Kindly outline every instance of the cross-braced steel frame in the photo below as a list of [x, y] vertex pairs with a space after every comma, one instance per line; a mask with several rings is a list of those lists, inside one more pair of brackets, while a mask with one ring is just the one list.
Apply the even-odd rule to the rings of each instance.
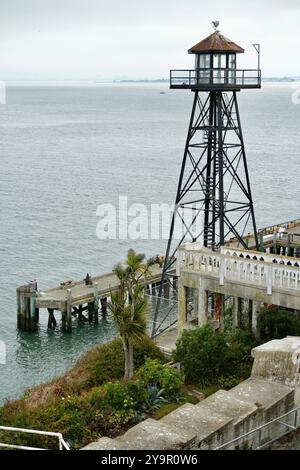
[[195, 89], [192, 111], [178, 185], [174, 212], [172, 218], [169, 239], [166, 252], [159, 295], [157, 301], [154, 322], [153, 337], [159, 329], [158, 318], [164, 283], [168, 282], [175, 289], [173, 281], [177, 249], [182, 243], [201, 241], [204, 246], [216, 251], [223, 245], [228, 237], [234, 237], [238, 245], [248, 249], [244, 237], [247, 229], [251, 225], [258, 250], [258, 239], [246, 156], [236, 91], [212, 91], [203, 99]]

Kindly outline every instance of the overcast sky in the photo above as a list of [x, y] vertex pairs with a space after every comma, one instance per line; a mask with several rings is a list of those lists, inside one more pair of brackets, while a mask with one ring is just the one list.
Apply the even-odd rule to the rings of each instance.
[[262, 48], [262, 64], [264, 76], [300, 75], [299, 57], [300, 43], [300, 0], [120, 0], [0, 0], [0, 79], [51, 79], [120, 78], [167, 77], [170, 68], [193, 67], [193, 59], [186, 50], [212, 32], [211, 20], [220, 20], [220, 31], [245, 48], [248, 54], [238, 58], [241, 66], [250, 68], [256, 65], [255, 53], [251, 45], [260, 41]]

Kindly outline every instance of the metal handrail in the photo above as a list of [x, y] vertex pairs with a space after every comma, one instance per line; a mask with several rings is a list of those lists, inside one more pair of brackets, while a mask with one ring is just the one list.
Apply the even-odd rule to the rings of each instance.
[[239, 86], [243, 87], [252, 86], [261, 86], [261, 69], [243, 69], [221, 68], [195, 68], [193, 69], [175, 69], [170, 71], [170, 82], [171, 86], [187, 86], [191, 87], [200, 86], [211, 86], [215, 85], [232, 86]]
[[260, 69], [243, 69], [223, 68], [194, 68], [192, 69], [171, 69], [170, 72], [183, 72], [206, 71], [204, 72], [213, 71], [217, 71], [221, 70], [222, 71], [241, 72], [258, 72], [259, 76], [261, 71]]
[[[297, 430], [300, 426], [300, 424], [297, 424], [298, 418], [298, 414], [300, 407], [296, 407], [288, 412], [262, 425], [227, 442], [221, 445], [214, 448], [213, 450], [220, 450], [245, 438], [253, 434], [258, 432], [259, 439], [258, 440], [258, 445], [255, 450], [259, 450], [264, 448], [291, 432]], [[289, 431], [284, 433], [276, 438], [277, 439], [272, 439], [262, 444], [261, 443], [261, 430], [275, 423], [280, 424], [289, 428]], [[280, 421], [284, 418], [292, 414], [295, 413], [294, 421], [294, 425], [293, 425]]]
[[[37, 430], [28, 429], [11, 427], [4, 426], [0, 426], [0, 430], [11, 432], [17, 432], [30, 434], [43, 435], [51, 437], [56, 437], [58, 438], [59, 450], [70, 450], [70, 448], [66, 442], [65, 441], [62, 434], [61, 433], [49, 432]], [[16, 445], [10, 444], [0, 443], [0, 447], [7, 448], [11, 448], [23, 450], [46, 450], [48, 449], [41, 448], [37, 448], [33, 447]]]
[[269, 226], [258, 229], [258, 232], [259, 234], [267, 230], [271, 230], [276, 228], [278, 227], [282, 227], [293, 223], [300, 222], [300, 221], [299, 217], [298, 219], [289, 220], [289, 221], [278, 224], [276, 224]]

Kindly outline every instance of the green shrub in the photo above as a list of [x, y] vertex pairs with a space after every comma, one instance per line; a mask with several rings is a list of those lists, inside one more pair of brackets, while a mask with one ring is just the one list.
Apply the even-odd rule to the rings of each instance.
[[261, 309], [258, 315], [257, 323], [259, 335], [261, 340], [267, 341], [273, 339], [281, 339], [289, 335], [294, 336], [300, 335], [300, 317], [293, 312], [282, 307], [271, 306]]
[[259, 344], [259, 343], [255, 338], [250, 330], [234, 328], [224, 333], [226, 341], [228, 347], [226, 351], [226, 359], [233, 369], [235, 367], [237, 368], [246, 363], [252, 364], [251, 350]]
[[149, 394], [149, 393], [146, 386], [144, 382], [140, 380], [131, 380], [126, 383], [126, 387], [128, 395], [132, 397], [135, 401], [137, 410], [142, 410], [144, 404], [148, 398]]
[[[18, 408], [8, 405], [1, 410], [1, 422], [3, 425], [62, 433], [66, 439], [71, 440], [75, 446], [79, 442], [81, 446], [93, 439], [87, 425], [94, 419], [94, 410], [90, 403], [82, 397], [69, 396], [49, 405], [41, 406], [35, 409], [27, 409], [24, 405], [19, 402]], [[54, 449], [58, 449], [58, 442], [57, 438], [27, 434], [19, 434], [9, 435], [9, 441], [21, 445]], [[6, 432], [6, 439], [8, 438]]]
[[[101, 385], [109, 381], [121, 379], [124, 374], [124, 352], [121, 340], [119, 339], [115, 339], [109, 343], [97, 346], [85, 356], [81, 360], [79, 364], [85, 364], [89, 374], [89, 386]], [[150, 338], [146, 337], [145, 338], [142, 343], [136, 344], [134, 348], [134, 361], [136, 369], [144, 363], [146, 357], [160, 360], [164, 360], [164, 357], [160, 350]]]
[[185, 331], [177, 343], [175, 352], [173, 353], [174, 360], [180, 362], [183, 367], [187, 382], [196, 382], [195, 383], [203, 381], [208, 382], [212, 381], [215, 377], [224, 373], [224, 352], [227, 347], [224, 335], [215, 334], [213, 328], [207, 325], [206, 326], [189, 331]]
[[136, 402], [132, 396], [128, 392], [126, 384], [118, 383], [112, 383], [110, 382], [104, 385], [105, 397], [104, 395], [103, 406], [110, 407], [117, 411], [123, 411], [127, 409], [134, 410], [136, 406]]
[[224, 333], [217, 333], [208, 324], [206, 326], [189, 331], [185, 331], [177, 343], [176, 349], [173, 355], [174, 360], [180, 362], [183, 367], [187, 383], [197, 383], [205, 385], [218, 383], [218, 377], [229, 377], [246, 378], [249, 374], [252, 360], [250, 354], [251, 350], [255, 343], [251, 334], [237, 329]]
[[147, 385], [155, 385], [159, 389], [164, 389], [164, 397], [170, 400], [175, 399], [180, 391], [183, 384], [183, 378], [182, 374], [177, 371], [158, 361], [159, 360], [146, 359], [145, 364], [139, 369], [137, 373], [137, 377]]
[[228, 390], [229, 390], [236, 386], [241, 382], [241, 378], [236, 376], [232, 376], [224, 377], [222, 376], [218, 378], [218, 385], [221, 389]]
[[129, 427], [133, 426], [137, 422], [136, 417], [136, 413], [132, 410], [115, 410], [101, 409], [96, 413], [92, 422], [88, 426], [88, 427], [95, 437], [93, 438], [95, 439], [102, 436], [108, 436], [112, 438], [117, 436], [125, 432]]

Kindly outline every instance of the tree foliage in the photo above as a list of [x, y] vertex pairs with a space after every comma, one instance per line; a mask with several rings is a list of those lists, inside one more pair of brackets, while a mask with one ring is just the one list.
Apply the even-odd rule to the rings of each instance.
[[144, 286], [142, 282], [149, 273], [149, 263], [145, 263], [145, 255], [136, 253], [134, 250], [130, 249], [124, 262], [116, 265], [113, 271], [120, 281], [120, 287], [118, 291], [111, 293], [111, 301], [109, 304], [109, 310], [111, 311], [113, 319], [122, 340], [125, 356], [125, 370], [124, 379], [132, 378], [134, 371], [134, 360], [133, 349], [135, 345], [144, 339], [146, 332], [146, 326], [147, 302], [144, 293]]

